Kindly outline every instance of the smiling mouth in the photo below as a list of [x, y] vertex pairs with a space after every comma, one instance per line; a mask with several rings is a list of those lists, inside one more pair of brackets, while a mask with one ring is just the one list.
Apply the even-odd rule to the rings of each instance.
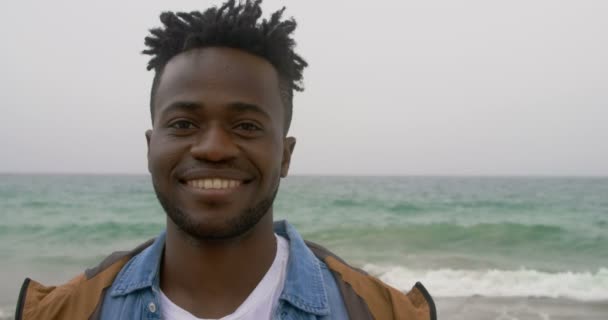
[[203, 190], [226, 190], [238, 188], [240, 186], [245, 182], [240, 180], [216, 178], [207, 178], [203, 179], [196, 179], [184, 181], [186, 185], [193, 188]]

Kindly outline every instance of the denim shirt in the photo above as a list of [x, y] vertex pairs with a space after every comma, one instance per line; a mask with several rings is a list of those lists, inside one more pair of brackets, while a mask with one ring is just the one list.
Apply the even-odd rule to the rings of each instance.
[[[273, 319], [290, 320], [311, 320], [348, 319], [347, 313], [340, 292], [332, 275], [325, 264], [312, 253], [294, 227], [285, 221], [274, 222], [274, 232], [285, 238], [289, 241], [289, 257], [284, 288], [279, 299], [278, 307], [274, 314]], [[118, 274], [111, 287], [106, 290], [101, 311], [101, 319], [161, 319], [160, 290], [160, 264], [165, 241], [164, 231], [156, 239], [153, 244], [131, 259]]]

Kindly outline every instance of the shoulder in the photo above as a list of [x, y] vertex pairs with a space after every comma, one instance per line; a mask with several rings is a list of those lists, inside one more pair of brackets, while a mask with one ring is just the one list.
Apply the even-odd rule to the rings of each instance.
[[128, 261], [153, 243], [153, 239], [130, 251], [124, 251], [116, 252], [107, 257], [99, 264], [93, 268], [88, 269], [68, 282], [58, 286], [46, 286], [29, 278], [25, 279], [20, 292], [15, 316], [15, 320], [30, 319], [88, 319], [92, 315], [99, 311], [104, 291], [111, 286], [116, 276]]
[[343, 299], [350, 319], [405, 319], [436, 320], [436, 314], [434, 301], [422, 284], [418, 282], [408, 293], [404, 293], [386, 284], [377, 278], [349, 265], [337, 256], [325, 248], [315, 243], [306, 241], [306, 245], [333, 275]]

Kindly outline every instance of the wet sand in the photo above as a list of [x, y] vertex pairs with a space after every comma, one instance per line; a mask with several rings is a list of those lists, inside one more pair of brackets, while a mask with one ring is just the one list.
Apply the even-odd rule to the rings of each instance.
[[604, 320], [608, 319], [608, 301], [596, 302], [582, 302], [565, 299], [539, 298], [507, 298], [485, 297], [475, 296], [477, 297], [457, 298], [436, 298], [435, 301], [438, 313], [438, 320]]

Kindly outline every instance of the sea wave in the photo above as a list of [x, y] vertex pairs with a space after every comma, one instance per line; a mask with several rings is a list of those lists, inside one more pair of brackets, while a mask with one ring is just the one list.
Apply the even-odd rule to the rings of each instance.
[[500, 297], [531, 297], [566, 298], [581, 301], [608, 301], [608, 268], [601, 268], [595, 272], [565, 272], [551, 273], [528, 269], [510, 270], [461, 270], [451, 269], [419, 270], [409, 269], [398, 266], [381, 266], [369, 264], [363, 267], [364, 270], [397, 288], [405, 291], [410, 289], [416, 280], [422, 282], [432, 295], [436, 297], [464, 297], [477, 296]]
[[605, 249], [608, 239], [605, 235], [592, 232], [584, 232], [576, 230], [570, 230], [563, 226], [538, 224], [530, 225], [511, 223], [481, 223], [469, 225], [463, 225], [456, 223], [432, 223], [428, 224], [395, 224], [383, 226], [361, 226], [323, 227], [312, 232], [303, 232], [306, 237], [323, 241], [341, 241], [345, 239], [350, 242], [359, 246], [366, 243], [381, 244], [377, 247], [404, 248], [411, 252], [434, 250], [455, 250], [459, 252], [471, 252], [498, 253], [521, 252], [527, 255], [537, 253], [543, 256], [551, 253], [566, 256], [575, 253], [607, 258]]
[[82, 243], [88, 241], [102, 241], [125, 239], [141, 239], [148, 238], [155, 235], [163, 229], [164, 225], [159, 222], [111, 222], [92, 223], [74, 223], [54, 225], [36, 224], [25, 224], [6, 226], [0, 225], [0, 239], [6, 242], [10, 241], [14, 241], [22, 242], [23, 239], [30, 240], [43, 241], [48, 244]]

